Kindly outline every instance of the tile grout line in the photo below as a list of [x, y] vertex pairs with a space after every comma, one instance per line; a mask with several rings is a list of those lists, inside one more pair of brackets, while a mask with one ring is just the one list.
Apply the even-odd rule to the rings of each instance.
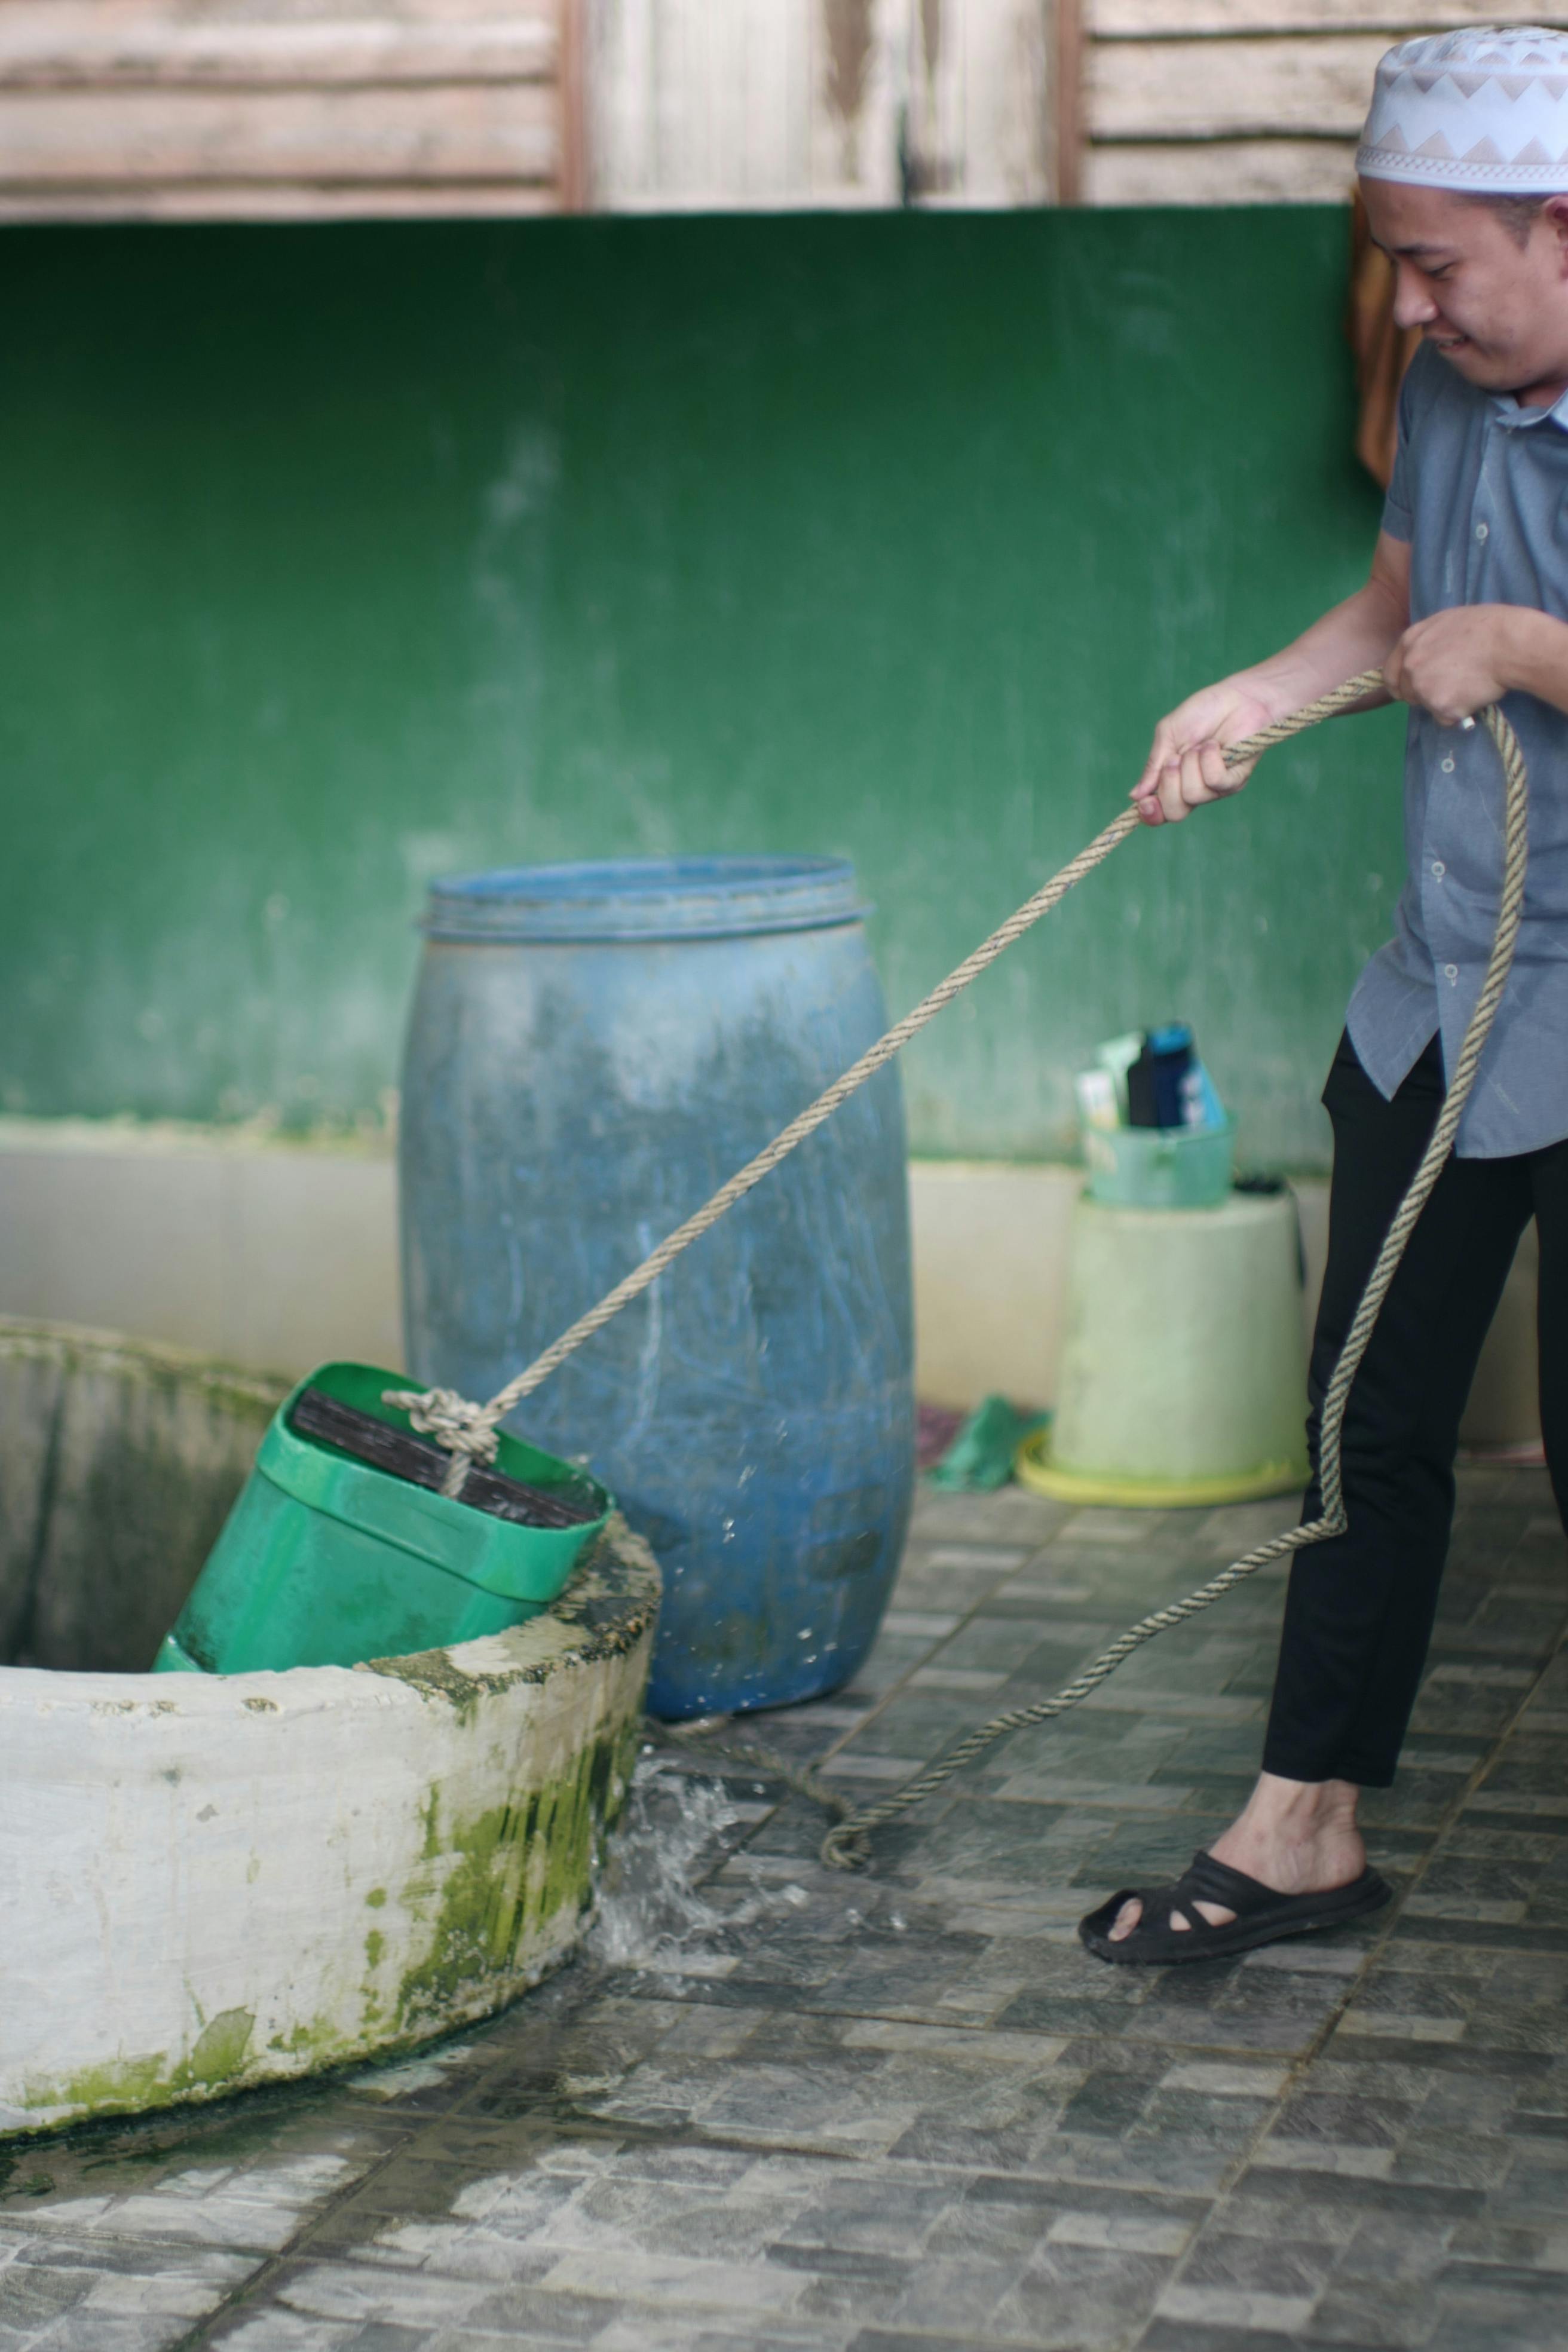
[[[987, 1601], [1013, 1577], [1023, 1574], [1037, 1556], [1047, 1551], [1068, 1528], [1079, 1513], [1074, 1511], [1037, 1544], [1028, 1548], [1025, 1560], [1014, 1569], [999, 1572], [984, 1591], [958, 1617], [949, 1632], [937, 1638], [923, 1655], [912, 1661], [899, 1678], [865, 1712], [859, 1720], [806, 1759], [806, 1768], [819, 1776], [836, 1758], [847, 1752], [860, 1737], [907, 1689], [914, 1675], [923, 1670], [939, 1652], [978, 1616]], [[795, 1793], [786, 1790], [777, 1802], [750, 1826], [737, 1846], [717, 1860], [694, 1884], [706, 1886], [723, 1865], [787, 1810]], [[1085, 1661], [1103, 1646], [1102, 1633], [1110, 1629], [1113, 1622], [1109, 1617], [1083, 1649]], [[954, 1739], [963, 1736], [962, 1730], [948, 1733], [931, 1758], [918, 1760], [923, 1769]], [[717, 1777], [725, 1777], [722, 1759], [715, 1759], [711, 1769]], [[1172, 1580], [1185, 1581], [1188, 1564], [1183, 1563], [1182, 1578]], [[689, 1753], [699, 1758], [702, 1751], [694, 1747]], [[866, 1874], [847, 1874], [854, 1878]]]
[[[303, 2218], [282, 2245], [271, 2251], [246, 2278], [237, 2283], [216, 2305], [164, 2348], [166, 2352], [195, 2352], [210, 2340], [211, 2331], [241, 2308], [304, 2248], [312, 2233], [397, 2160], [408, 2155], [435, 2127], [447, 2126], [462, 2113], [509, 2060], [499, 2051], [488, 2063], [476, 2069], [473, 2082], [438, 2115], [417, 2115], [400, 2126], [399, 2139], [351, 2180], [344, 2183]], [[539, 1986], [534, 1986], [496, 2014], [450, 2030], [454, 2032], [483, 2032], [510, 2019]], [[573, 1965], [573, 1955], [542, 1983], [558, 1981]], [[411, 2056], [429, 2045], [416, 2045]], [[447, 2037], [431, 2036], [432, 2045]]]
[[[818, 1777], [835, 1758], [847, 1751], [854, 1742], [905, 1692], [911, 1677], [971, 1621], [1000, 1585], [1022, 1571], [1021, 1568], [1000, 1572], [993, 1582], [957, 1620], [948, 1633], [938, 1637], [920, 1658], [914, 1660], [865, 1712], [859, 1720], [806, 1759], [806, 1769]], [[779, 1819], [794, 1801], [795, 1792], [786, 1790], [775, 1804], [749, 1827], [744, 1837], [692, 1882], [705, 1887], [733, 1856], [749, 1847], [754, 1838]], [[718, 1778], [741, 1778], [738, 1769], [725, 1776], [722, 1759], [715, 1759], [710, 1768]], [[1033, 1549], [1039, 1552], [1048, 1549], [1059, 1528]], [[845, 1876], [852, 1882], [864, 1874], [851, 1872]], [[697, 1759], [702, 1752], [694, 1747], [687, 1752]], [[734, 1717], [725, 1718], [727, 1727], [734, 1724]]]
[[[402, 2140], [350, 2183], [332, 2195], [302, 2221], [282, 2246], [266, 2256], [244, 2280], [237, 2282], [214, 2308], [168, 2347], [168, 2352], [195, 2352], [211, 2338], [211, 2331], [250, 2301], [305, 2244], [316, 2229], [424, 2136], [427, 2125], [413, 2126]], [[814, 1769], [848, 1746], [904, 1691], [912, 1675], [963, 1626], [970, 1622], [999, 1586], [1022, 1570], [1003, 1571], [958, 1619], [952, 1631], [931, 1644], [931, 1650], [915, 1659], [854, 1726], [813, 1760]], [[788, 1792], [752, 1827], [737, 1846], [720, 1855], [695, 1884], [705, 1886], [736, 1853], [743, 1852], [756, 1834], [785, 1810], [791, 1800]], [[444, 2123], [460, 2114], [488, 2079], [490, 2069], [481, 2069], [471, 2087], [441, 2116]], [[1058, 1528], [1030, 1553], [1046, 1550], [1060, 1531]], [[600, 2126], [607, 2135], [625, 2126]], [[700, 2134], [697, 2144], [706, 2144]]]
[[[1542, 1661], [1485, 1753], [1477, 1758], [1461, 1788], [1443, 1810], [1426, 1852], [1415, 1862], [1409, 1882], [1368, 1947], [1362, 1960], [1300, 2057], [1286, 2063], [1286, 2085], [1226, 2173], [1194, 2232], [1193, 2242], [1173, 2265], [1170, 2284], [1180, 2279], [1200, 2239], [1231, 2197], [1291, 2092], [1313, 2067], [1397, 1928], [1409, 1898], [1422, 1882], [1470, 1801], [1498, 1760], [1568, 1641], [1566, 1627]], [[515, 2064], [514, 2053], [497, 2051], [476, 2072], [473, 2081], [448, 2107], [399, 2123], [397, 2141], [303, 2219], [282, 2247], [263, 2256], [253, 2270], [169, 2347], [169, 2352], [191, 2352], [211, 2341], [212, 2332], [260, 2296], [283, 2266], [296, 2260], [335, 2213], [376, 2180], [393, 2164], [465, 2114], [497, 2074]], [[1005, 1574], [976, 1596], [950, 1632], [910, 1664], [855, 1724], [824, 1750], [818, 1763], [846, 1749], [908, 1689], [912, 1676], [962, 1629], [974, 1620], [1007, 1578]], [[840, 2165], [861, 2163], [861, 2158], [809, 2143], [748, 2142], [709, 2134], [690, 2121], [668, 2134], [671, 2146], [730, 2147], [749, 2155], [796, 2152]], [[546, 2122], [552, 2117], [590, 2140], [660, 2142], [667, 2135], [632, 2120], [563, 2111], [542, 2095], [536, 2110]], [[787, 1797], [752, 1825], [738, 1845], [721, 1856], [698, 1883], [705, 1884], [785, 1809]], [[596, 1972], [571, 1993], [565, 2005], [569, 2014], [624, 1971]], [[804, 2013], [828, 2021], [842, 2016], [899, 2024], [920, 2023], [921, 2020], [887, 2019], [882, 2011], [821, 2010]], [[1022, 2031], [956, 2019], [943, 2021], [938, 2031], [960, 2034]], [[681, 2010], [704, 2005], [683, 1988], [680, 1994], [649, 1995]], [[1155, 2321], [1152, 2313], [1121, 2341], [1128, 2346], [1142, 2339]], [[1213, 2057], [1214, 2044], [1170, 2044]], [[1058, 1529], [1034, 1550], [1043, 1553], [1057, 1538]], [[1094, 2039], [1116, 2039], [1110, 2032]]]
[[210, 2340], [210, 2331], [242, 2308], [293, 2256], [301, 2241], [403, 2154], [420, 2136], [422, 2126], [411, 2125], [400, 2143], [385, 2151], [351, 2181], [345, 2182], [300, 2221], [282, 2245], [267, 2253], [251, 2273], [233, 2285], [207, 2314], [195, 2320], [185, 2333], [171, 2341], [164, 2352], [193, 2352]]
[[[1487, 1753], [1477, 1759], [1464, 1783], [1442, 1814], [1426, 1853], [1419, 1857], [1402, 1893], [1389, 1905], [1385, 1918], [1367, 1946], [1362, 1964], [1346, 1979], [1344, 1993], [1324, 2018], [1301, 2056], [1289, 2064], [1288, 2078], [1269, 2116], [1264, 2118], [1216, 2189], [1210, 2213], [1195, 2231], [1192, 2242], [1174, 2265], [1167, 2288], [1178, 2284], [1205, 2229], [1219, 2215], [1252, 2163], [1255, 2154], [1292, 2091], [1309, 2075], [1375, 1963], [1381, 1959], [1402, 1918], [1410, 1896], [1416, 1891], [1449, 1833], [1514, 1733], [1535, 1694], [1568, 1644], [1568, 1625], [1566, 1622]], [[1153, 2311], [1126, 2341], [1126, 2352], [1136, 2352], [1160, 2316]], [[1282, 2347], [1293, 2340], [1281, 2336]]]

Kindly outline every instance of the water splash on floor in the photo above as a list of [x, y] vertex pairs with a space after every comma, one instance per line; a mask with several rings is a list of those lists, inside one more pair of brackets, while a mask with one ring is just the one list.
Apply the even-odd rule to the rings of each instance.
[[756, 1815], [734, 1802], [721, 1781], [695, 1776], [663, 1756], [648, 1750], [639, 1761], [625, 1813], [614, 1835], [600, 1886], [597, 1920], [589, 1939], [589, 1951], [606, 1968], [699, 1971], [722, 1958], [736, 1931], [803, 1905], [808, 1899], [801, 1887], [765, 1885], [741, 1862], [739, 1886], [732, 1873], [721, 1887], [708, 1883], [736, 1841], [734, 1833]]

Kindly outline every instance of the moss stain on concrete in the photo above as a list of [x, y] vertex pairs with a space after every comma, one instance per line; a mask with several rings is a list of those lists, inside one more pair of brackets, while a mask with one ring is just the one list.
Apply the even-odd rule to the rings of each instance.
[[424, 2019], [436, 2020], [476, 1980], [509, 1973], [528, 1921], [528, 1879], [537, 1858], [550, 1862], [552, 1875], [564, 1881], [572, 1867], [567, 1858], [550, 1855], [552, 1828], [561, 1809], [559, 1790], [551, 1787], [451, 1826], [443, 1843], [455, 1861], [439, 1885], [430, 1936], [422, 1957], [403, 1972], [395, 2013], [400, 2026]]
[[331, 2064], [335, 2058], [354, 2054], [359, 2045], [353, 2037], [345, 2034], [342, 2025], [328, 2018], [320, 2018], [295, 2025], [288, 2033], [272, 2036], [268, 2046], [272, 2051], [308, 2061], [312, 2069]]
[[[444, 1766], [422, 1782], [412, 1819], [405, 1815], [378, 1867], [384, 1880], [358, 1895], [374, 1921], [354, 1923], [354, 1895], [305, 2012], [293, 1985], [280, 1982], [251, 2009], [158, 2004], [141, 2021], [149, 2047], [95, 2055], [96, 2033], [58, 2053], [59, 2074], [13, 2076], [8, 2103], [51, 2126], [214, 2098], [247, 2085], [403, 2051], [500, 2008], [565, 1958], [591, 1905], [600, 1841], [621, 1810], [638, 1744], [641, 1674], [658, 1600], [658, 1568], [618, 1517], [574, 1572], [542, 1633], [460, 1652], [371, 1662], [356, 1670], [399, 1681], [431, 1711], [474, 1735], [458, 1740], [460, 1772], [443, 1732]], [[0, 1334], [0, 1354], [36, 1366], [48, 1402], [74, 1377], [110, 1382], [108, 1442], [119, 1446], [130, 1425], [114, 1383], [135, 1377], [142, 1394], [165, 1413], [182, 1395], [195, 1405], [189, 1443], [170, 1453], [158, 1428], [143, 1444], [159, 1493], [200, 1505], [220, 1466], [232, 1487], [283, 1390], [279, 1384], [117, 1342], [8, 1323]], [[532, 1769], [520, 1760], [519, 1722], [534, 1708], [536, 1690], [561, 1675], [576, 1685], [579, 1705], [568, 1720], [546, 1706], [542, 1739], [563, 1745]], [[121, 1736], [121, 1717], [182, 1716], [193, 1691], [142, 1684], [133, 1695], [96, 1701], [107, 1735]], [[136, 1769], [175, 1787], [191, 1776], [189, 1763], [154, 1749]], [[276, 1692], [244, 1696], [250, 1719], [284, 1717], [281, 1679]], [[274, 1850], [252, 1842], [244, 1874], [252, 1886]], [[122, 1449], [110, 1460], [117, 1492], [132, 1462]], [[181, 1539], [198, 1559], [208, 1547], [185, 1527]], [[105, 2024], [117, 2040], [126, 2022], [112, 2006]], [[510, 1799], [466, 1818], [485, 1795]], [[531, 1730], [520, 1753], [541, 1755]]]
[[[269, 2040], [266, 2049], [312, 2072], [368, 2054], [410, 2047], [533, 1982], [563, 1956], [552, 1948], [533, 1960], [531, 1951], [563, 1908], [577, 1916], [589, 1907], [601, 1841], [624, 1807], [637, 1755], [640, 1717], [608, 1727], [580, 1752], [568, 1774], [464, 1822], [442, 1827], [439, 1790], [433, 1790], [421, 1813], [425, 1832], [422, 1862], [452, 1860], [437, 1890], [405, 1885], [401, 1897], [415, 1929], [434, 1913], [423, 1955], [402, 1973], [389, 2019], [379, 1977], [390, 1951], [390, 1935], [378, 1927], [367, 1932], [357, 2016], [318, 2019]], [[161, 2051], [107, 2063], [58, 2082], [28, 2084], [28, 2105], [79, 2121], [208, 2098], [276, 2073], [260, 2052], [252, 2053], [253, 2014], [233, 2008], [206, 2022], [187, 2057], [175, 2063]], [[379, 1912], [389, 1903], [387, 1887], [368, 1892], [365, 1906]]]
[[[357, 2016], [319, 2019], [270, 2039], [266, 2049], [310, 2071], [413, 2045], [532, 1983], [563, 1956], [552, 1946], [534, 1960], [531, 1952], [563, 1908], [576, 1917], [589, 1907], [602, 1840], [624, 1807], [637, 1753], [640, 1717], [610, 1727], [581, 1750], [568, 1774], [464, 1822], [442, 1827], [438, 1788], [420, 1811], [426, 1836], [417, 1881], [429, 1879], [425, 1863], [451, 1861], [437, 1889], [411, 1883], [400, 1891], [415, 1933], [431, 1920], [422, 1956], [403, 1971], [388, 2018], [385, 1993], [378, 1979], [392, 1947], [389, 1932], [373, 1927], [365, 1937]], [[207, 2022], [185, 2059], [174, 2062], [162, 2051], [107, 2063], [61, 2081], [28, 2084], [28, 2105], [79, 2121], [207, 2098], [276, 2073], [260, 2051], [252, 2054], [253, 2013], [232, 2008]], [[365, 1897], [366, 1907], [379, 1912], [388, 1905], [388, 1888], [376, 1886]]]
[[146, 2053], [84, 2070], [59, 2084], [42, 2083], [28, 2085], [28, 2104], [45, 2110], [66, 2106], [83, 2116], [111, 2116], [209, 2095], [236, 2084], [247, 2070], [246, 2062], [254, 2028], [254, 2012], [238, 2008], [220, 2012], [205, 2026], [186, 2058], [172, 2063], [166, 2053]]
[[516, 1976], [521, 1958], [564, 1908], [577, 1917], [592, 1902], [595, 1866], [602, 1840], [625, 1803], [638, 1737], [637, 1717], [607, 1730], [580, 1752], [569, 1774], [448, 1829], [441, 1843], [456, 1859], [436, 1895], [433, 1927], [425, 1952], [403, 1973], [394, 2011], [397, 2028], [439, 2019], [478, 1984]]

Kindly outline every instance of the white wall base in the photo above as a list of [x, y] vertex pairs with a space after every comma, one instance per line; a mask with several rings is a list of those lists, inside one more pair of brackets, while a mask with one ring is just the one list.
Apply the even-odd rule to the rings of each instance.
[[[293, 1374], [336, 1357], [401, 1365], [394, 1164], [388, 1151], [368, 1145], [290, 1144], [241, 1130], [0, 1118], [0, 1313], [77, 1322], [178, 1344], [244, 1367]], [[1044, 1406], [1055, 1401], [1068, 1226], [1081, 1171], [1067, 1166], [953, 1160], [916, 1162], [910, 1171], [920, 1394], [931, 1402], [965, 1408], [991, 1391]], [[1527, 1444], [1539, 1436], [1534, 1349], [1535, 1239], [1529, 1231], [1482, 1360], [1464, 1429], [1468, 1444]], [[1326, 1248], [1327, 1182], [1308, 1179], [1297, 1185], [1308, 1266], [1303, 1311], [1310, 1327]]]
[[[928, 1402], [965, 1409], [988, 1391], [1044, 1407], [1056, 1402], [1070, 1213], [1082, 1181], [1081, 1171], [1067, 1166], [949, 1161], [915, 1163], [910, 1169], [920, 1394]], [[1535, 1332], [1538, 1249], [1534, 1225], [1527, 1228], [1481, 1359], [1461, 1432], [1468, 1446], [1527, 1446], [1540, 1438]], [[1304, 1335], [1309, 1343], [1328, 1248], [1328, 1180], [1304, 1179], [1295, 1181], [1306, 1271], [1302, 1299]]]
[[402, 1364], [394, 1164], [389, 1152], [363, 1146], [291, 1146], [237, 1129], [0, 1118], [0, 1311], [167, 1341], [247, 1369], [296, 1374], [339, 1357], [398, 1367]]

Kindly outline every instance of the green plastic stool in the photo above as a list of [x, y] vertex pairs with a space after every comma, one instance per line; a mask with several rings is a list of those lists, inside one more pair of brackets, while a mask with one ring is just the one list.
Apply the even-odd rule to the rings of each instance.
[[563, 1491], [598, 1513], [593, 1521], [562, 1529], [520, 1527], [409, 1483], [290, 1427], [291, 1408], [308, 1385], [405, 1432], [412, 1427], [407, 1414], [382, 1401], [384, 1389], [403, 1385], [402, 1376], [362, 1364], [336, 1363], [319, 1369], [289, 1393], [265, 1433], [256, 1465], [152, 1670], [225, 1674], [355, 1663], [461, 1643], [506, 1629], [539, 1613], [557, 1598], [585, 1546], [599, 1536], [615, 1504], [606, 1490], [579, 1469], [501, 1433], [495, 1467], [531, 1485]]
[[1163, 1507], [1221, 1505], [1301, 1490], [1306, 1486], [1306, 1360], [1295, 1200], [1282, 1190], [1278, 1195], [1233, 1192], [1221, 1205], [1201, 1209], [1120, 1209], [1080, 1196], [1073, 1219], [1057, 1410], [1049, 1428], [1024, 1439], [1016, 1465], [1020, 1483], [1066, 1503]]

